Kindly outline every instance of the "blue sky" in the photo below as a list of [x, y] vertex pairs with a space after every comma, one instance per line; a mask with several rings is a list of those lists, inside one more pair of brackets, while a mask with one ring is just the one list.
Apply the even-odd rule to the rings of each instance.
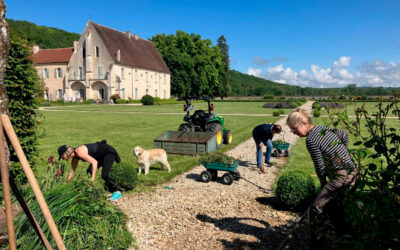
[[231, 68], [249, 74], [280, 82], [294, 85], [318, 87], [341, 87], [354, 82], [359, 86], [400, 86], [400, 1], [396, 0], [318, 0], [304, 0], [223, 1], [159, 0], [136, 1], [130, 0], [98, 1], [88, 0], [53, 1], [47, 0], [5, 0], [7, 7], [6, 17], [18, 20], [25, 20], [41, 25], [63, 29], [67, 31], [81, 33], [90, 15], [92, 21], [123, 31], [129, 30], [143, 38], [147, 39], [158, 33], [170, 34], [180, 30], [190, 33], [195, 33], [216, 43], [217, 38], [221, 35], [225, 36], [230, 47]]

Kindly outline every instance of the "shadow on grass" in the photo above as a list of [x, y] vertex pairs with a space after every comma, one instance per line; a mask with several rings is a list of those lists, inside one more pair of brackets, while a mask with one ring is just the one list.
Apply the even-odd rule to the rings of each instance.
[[[257, 240], [255, 241], [248, 241], [237, 238], [231, 240], [223, 239], [218, 239], [223, 245], [225, 249], [277, 249], [281, 245], [282, 241], [286, 239], [291, 229], [291, 225], [284, 225], [272, 226], [266, 221], [254, 218], [238, 217], [213, 218], [205, 214], [197, 214], [196, 218], [202, 222], [211, 223], [223, 231], [227, 231], [239, 234], [254, 236]], [[307, 249], [308, 243], [308, 239], [307, 232], [299, 228], [295, 233], [296, 236], [287, 240], [285, 246], [289, 249]]]
[[278, 199], [276, 196], [264, 196], [256, 198], [256, 201], [262, 205], [266, 205], [270, 207], [275, 210], [283, 211], [288, 212], [293, 212], [299, 214], [297, 215], [301, 215], [306, 211], [307, 207], [308, 206], [298, 207], [294, 209], [289, 209], [282, 204]]

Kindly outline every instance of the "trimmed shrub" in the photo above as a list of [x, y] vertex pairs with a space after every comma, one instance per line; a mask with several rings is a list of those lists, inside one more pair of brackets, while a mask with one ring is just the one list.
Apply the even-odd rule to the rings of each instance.
[[92, 99], [88, 99], [87, 101], [91, 104], [95, 104], [98, 102], [96, 100]]
[[111, 98], [113, 101], [113, 103], [116, 103], [117, 100], [121, 99], [119, 95], [120, 94], [115, 94], [111, 96]]
[[274, 95], [268, 94], [266, 95], [264, 95], [263, 99], [272, 100], [274, 99]]
[[161, 103], [160, 104], [161, 100], [159, 97], [154, 97], [154, 102], [156, 105], [160, 105]]
[[320, 111], [318, 110], [314, 110], [313, 113], [314, 118], [315, 117], [319, 117], [320, 115]]
[[118, 99], [113, 103], [120, 104], [124, 104], [128, 103], [128, 101], [123, 99]]
[[119, 190], [132, 190], [135, 186], [137, 182], [138, 178], [136, 169], [131, 165], [127, 163], [122, 162], [118, 164], [117, 164], [112, 167], [110, 175], [115, 181], [116, 185]]
[[311, 176], [307, 175], [305, 172], [298, 170], [294, 170], [285, 173], [278, 178], [277, 187], [275, 192], [278, 199], [283, 204], [288, 208], [292, 209], [299, 208], [306, 206], [314, 198], [315, 190], [315, 186], [314, 181]]
[[278, 109], [277, 111], [273, 111], [272, 115], [273, 113], [273, 116], [280, 116], [281, 113]]
[[141, 100], [141, 103], [144, 105], [153, 105], [154, 103], [154, 98], [152, 96], [148, 95], [144, 95]]
[[285, 114], [285, 111], [282, 109], [279, 110], [280, 114]]
[[[47, 191], [44, 195], [46, 202], [57, 225], [59, 231], [63, 238], [66, 249], [128, 249], [133, 241], [132, 235], [128, 230], [126, 226], [126, 219], [122, 211], [108, 201], [103, 188], [95, 186], [92, 182], [86, 179], [75, 178], [68, 182], [63, 182], [56, 184]], [[16, 235], [18, 240], [17, 244], [17, 248], [24, 249], [44, 249], [33, 228], [24, 213], [20, 213], [15, 220]], [[53, 248], [57, 249], [48, 226], [43, 216], [37, 216], [36, 219]], [[32, 191], [27, 194], [30, 198], [28, 203], [34, 215], [42, 213]]]

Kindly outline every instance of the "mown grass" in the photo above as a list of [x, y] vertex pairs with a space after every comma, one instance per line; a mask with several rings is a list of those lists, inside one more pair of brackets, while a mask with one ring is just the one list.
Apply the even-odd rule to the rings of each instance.
[[[62, 107], [70, 111], [41, 111], [44, 117], [41, 127], [45, 132], [41, 135], [39, 150], [40, 154], [38, 172], [45, 171], [47, 164], [47, 158], [51, 155], [57, 155], [57, 148], [61, 145], [66, 144], [75, 147], [82, 144], [96, 142], [104, 139], [118, 151], [123, 162], [127, 162], [137, 168], [137, 163], [132, 153], [132, 147], [139, 145], [145, 149], [153, 149], [153, 140], [167, 130], [176, 131], [184, 116], [184, 112], [177, 114], [155, 114], [161, 109], [168, 113], [176, 112], [176, 105], [144, 106], [104, 105], [79, 106], [81, 112], [73, 111], [77, 107], [68, 108], [68, 106]], [[236, 108], [224, 103], [226, 112], [232, 114], [225, 117], [225, 126], [233, 132], [233, 144], [222, 147], [224, 152], [250, 137], [253, 127], [262, 123], [272, 123], [280, 117], [245, 116], [241, 115], [231, 115], [237, 112]], [[164, 170], [159, 165], [155, 165], [147, 176], [141, 175], [139, 179], [139, 188], [165, 182], [180, 174], [185, 172], [198, 165], [198, 157], [174, 155], [168, 155], [169, 160], [172, 170], [171, 174]], [[119, 108], [126, 110], [133, 110], [138, 107], [149, 110], [144, 113], [118, 113]], [[241, 109], [251, 113], [254, 107], [251, 103], [240, 103]], [[82, 173], [87, 169], [88, 163], [80, 162], [77, 171]], [[100, 171], [95, 179], [100, 180]]]
[[[355, 115], [355, 111], [357, 107], [362, 107], [360, 106], [365, 105], [365, 110], [367, 110], [371, 115], [375, 110], [376, 112], [377, 108], [378, 102], [366, 102], [364, 103], [360, 102], [348, 103], [350, 102], [346, 102], [341, 104], [345, 105], [344, 106], [344, 108], [338, 109], [337, 110], [338, 112], [342, 112], [345, 110], [347, 110], [347, 114], [350, 116], [354, 116]], [[325, 109], [321, 109], [321, 115], [328, 115], [327, 110]], [[390, 102], [384, 102], [383, 104], [384, 108]], [[331, 113], [336, 110], [334, 109], [332, 109], [331, 112]], [[389, 115], [389, 116], [393, 116], [391, 112]]]
[[[77, 111], [106, 112], [133, 112], [154, 113], [181, 113], [183, 117], [184, 113], [183, 108], [184, 102], [177, 104], [169, 104], [148, 106], [142, 105], [127, 105], [123, 104], [107, 105], [73, 105], [57, 106], [45, 107], [46, 109], [51, 110], [72, 110]], [[241, 102], [215, 102], [214, 105], [214, 113], [221, 114], [272, 114], [272, 112], [279, 109], [269, 108], [263, 108], [264, 102], [249, 102], [245, 103]], [[207, 103], [203, 101], [199, 101], [192, 103], [194, 105], [196, 110], [199, 109], [208, 110]]]

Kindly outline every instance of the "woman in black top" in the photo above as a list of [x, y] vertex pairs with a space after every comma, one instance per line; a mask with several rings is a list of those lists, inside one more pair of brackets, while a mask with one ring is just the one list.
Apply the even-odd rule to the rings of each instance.
[[91, 176], [91, 180], [94, 181], [98, 168], [102, 167], [102, 171], [101, 176], [105, 181], [108, 188], [113, 194], [110, 200], [114, 200], [122, 196], [116, 187], [115, 182], [110, 176], [111, 169], [114, 162], [120, 163], [120, 158], [116, 150], [111, 146], [106, 143], [106, 141], [99, 142], [81, 145], [75, 148], [64, 145], [58, 148], [59, 159], [63, 159], [67, 161], [72, 160], [71, 170], [68, 175], [67, 179], [70, 180], [73, 176], [78, 164], [79, 160], [81, 160], [90, 163], [89, 167], [87, 171]]

